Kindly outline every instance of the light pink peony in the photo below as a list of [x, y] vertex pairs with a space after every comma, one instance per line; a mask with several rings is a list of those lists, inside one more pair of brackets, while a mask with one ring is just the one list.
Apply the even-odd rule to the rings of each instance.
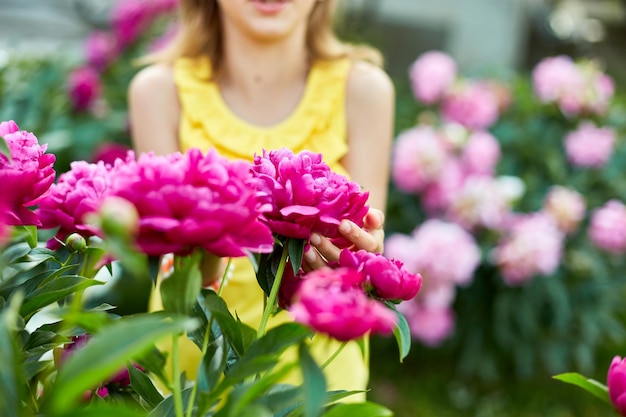
[[559, 229], [566, 234], [574, 232], [585, 215], [586, 209], [586, 204], [583, 196], [576, 191], [570, 188], [559, 186], [552, 186], [544, 201], [543, 210], [548, 214], [554, 218]]
[[446, 97], [443, 102], [441, 110], [444, 120], [448, 122], [454, 122], [459, 123], [470, 129], [481, 130], [488, 128], [496, 122], [499, 116], [499, 101], [491, 89], [481, 82], [471, 81], [467, 81], [464, 83], [458, 84]]
[[256, 155], [252, 166], [253, 174], [259, 181], [259, 189], [264, 210], [261, 218], [275, 234], [293, 238], [308, 239], [313, 231], [332, 239], [334, 243], [341, 247], [350, 246], [350, 242], [340, 236], [338, 229], [341, 220], [348, 219], [361, 226], [368, 209], [367, 203], [368, 193], [362, 191], [359, 185], [338, 174], [331, 171], [327, 164], [322, 161], [322, 155], [306, 151], [295, 154], [290, 150], [284, 148], [278, 150], [264, 151], [262, 156]]
[[602, 128], [597, 128], [593, 122], [583, 122], [576, 131], [571, 132], [565, 137], [564, 142], [566, 153], [569, 161], [576, 166], [583, 167], [600, 168], [605, 165], [612, 155], [616, 138], [616, 132], [611, 128], [606, 127]]
[[55, 178], [55, 172], [53, 166], [55, 159], [55, 155], [46, 153], [47, 145], [39, 145], [36, 137], [30, 132], [18, 130], [18, 126], [12, 121], [0, 123], [0, 135], [4, 137], [11, 154], [11, 162], [4, 154], [0, 154], [0, 184], [3, 184], [2, 191], [2, 200], [6, 208], [5, 221], [7, 225], [41, 225], [38, 216], [27, 207], [36, 205], [48, 192]]
[[492, 229], [497, 229], [501, 227], [507, 217], [510, 210], [511, 201], [505, 192], [500, 181], [496, 178], [485, 176], [476, 176], [475, 175], [467, 178], [462, 187], [454, 197], [447, 212], [447, 216], [467, 229], [472, 229], [476, 227], [484, 227]]
[[88, 110], [92, 105], [101, 95], [101, 87], [99, 75], [97, 71], [90, 67], [80, 67], [71, 72], [68, 81], [68, 91], [69, 97], [75, 111], [82, 112]]
[[392, 177], [395, 184], [399, 189], [405, 192], [419, 192], [428, 184], [440, 176], [445, 165], [448, 155], [445, 144], [440, 136], [431, 126], [419, 126], [399, 134], [395, 142], [393, 154]]
[[421, 196], [421, 203], [427, 213], [434, 216], [447, 211], [460, 192], [466, 178], [464, 170], [458, 158], [449, 158], [444, 166], [440, 176], [433, 182], [427, 185]]
[[603, 206], [594, 210], [592, 214], [588, 232], [591, 240], [596, 246], [608, 252], [620, 254], [626, 252], [626, 207], [621, 201], [615, 200], [610, 200]]
[[415, 302], [404, 302], [398, 305], [398, 310], [406, 317], [412, 336], [419, 340], [427, 346], [432, 347], [438, 346], [451, 336], [455, 329], [455, 316], [452, 308], [430, 308]]
[[536, 65], [533, 71], [532, 76], [535, 93], [540, 100], [544, 102], [558, 102], [565, 93], [572, 90], [578, 90], [582, 88], [584, 84], [582, 75], [573, 60], [569, 56], [560, 55], [562, 56], [549, 57], [544, 59]]
[[124, 198], [135, 205], [140, 219], [140, 224], [137, 243], [145, 254], [157, 256], [169, 253], [185, 255], [200, 247], [219, 256], [230, 257], [245, 256], [247, 251], [258, 252], [271, 252], [273, 248], [273, 238], [269, 229], [259, 221], [259, 197], [256, 189], [257, 181], [252, 177], [249, 163], [242, 161], [230, 162], [212, 150], [205, 154], [195, 148], [184, 154], [177, 153], [166, 156], [143, 154], [135, 161], [118, 162], [112, 171], [112, 186], [111, 195]]
[[349, 249], [343, 249], [340, 254], [339, 261], [339, 266], [354, 269], [365, 275], [366, 279], [366, 286], [371, 286], [375, 296], [382, 299], [397, 300], [409, 300], [416, 296], [420, 289], [422, 284], [422, 276], [418, 273], [413, 273], [404, 268], [404, 263], [398, 260], [388, 259], [380, 254], [371, 253], [364, 250], [352, 251]]
[[[480, 252], [474, 238], [457, 224], [449, 223], [436, 219], [430, 219], [414, 230], [412, 238], [411, 251], [396, 251], [399, 245], [386, 243], [385, 254], [390, 258], [394, 258], [406, 263], [408, 270], [415, 272], [419, 271], [424, 278], [425, 285], [432, 280], [438, 282], [452, 282], [456, 284], [466, 285], [472, 280], [474, 272], [480, 261]], [[410, 259], [404, 258], [410, 252]]]
[[510, 286], [520, 286], [537, 275], [549, 275], [555, 272], [561, 261], [563, 249], [563, 235], [558, 229], [555, 222], [551, 217], [541, 213], [535, 213], [530, 215], [522, 216], [513, 224], [492, 252], [493, 260], [500, 268], [504, 282]]
[[500, 146], [498, 140], [488, 132], [480, 131], [472, 134], [468, 140], [462, 151], [461, 159], [466, 173], [470, 175], [485, 175], [490, 176], [494, 174], [495, 168], [500, 158], [501, 152]]
[[63, 241], [70, 234], [76, 232], [85, 237], [93, 236], [98, 232], [87, 222], [86, 215], [96, 212], [111, 190], [111, 167], [106, 165], [102, 162], [91, 164], [84, 161], [77, 161], [72, 163], [69, 171], [60, 175], [57, 183], [51, 186], [50, 193], [40, 203], [38, 211], [42, 224], [42, 228], [46, 229], [59, 228], [54, 238], [48, 241], [48, 246], [52, 248], [58, 247], [57, 239]]
[[116, 59], [119, 53], [118, 47], [115, 38], [112, 33], [104, 31], [93, 31], [86, 39], [84, 45], [84, 49], [87, 65], [99, 71], [103, 71]]
[[380, 302], [367, 297], [363, 289], [366, 277], [361, 273], [352, 269], [344, 268], [331, 269], [323, 268], [308, 273], [303, 280], [291, 306], [290, 311], [296, 321], [311, 327], [318, 332], [324, 333], [340, 341], [347, 341], [357, 339], [369, 333], [388, 334], [392, 332], [397, 320], [396, 314], [386, 307]]
[[613, 405], [620, 415], [626, 416], [626, 361], [619, 356], [615, 356], [612, 361], [608, 370], [607, 377], [607, 385], [610, 399]]
[[436, 51], [429, 51], [419, 56], [417, 60], [410, 66], [409, 75], [414, 95], [417, 99], [426, 104], [433, 104], [441, 100], [454, 83], [457, 73], [457, 67], [455, 61], [448, 55], [442, 52]]

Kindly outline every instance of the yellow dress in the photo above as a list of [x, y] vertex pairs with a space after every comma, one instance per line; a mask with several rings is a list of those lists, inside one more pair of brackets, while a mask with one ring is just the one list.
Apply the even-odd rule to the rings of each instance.
[[[180, 131], [180, 147], [183, 152], [191, 148], [199, 148], [204, 151], [213, 147], [226, 158], [252, 160], [254, 154], [261, 154], [263, 149], [270, 150], [286, 147], [296, 152], [307, 150], [323, 154], [325, 162], [336, 172], [348, 175], [339, 162], [348, 150], [347, 144], [345, 102], [346, 82], [351, 63], [347, 59], [331, 61], [318, 61], [311, 68], [303, 96], [291, 116], [279, 124], [269, 128], [254, 126], [240, 119], [231, 111], [223, 100], [218, 87], [211, 79], [211, 66], [209, 60], [204, 58], [179, 58], [174, 65], [174, 75], [181, 106]], [[222, 293], [232, 313], [254, 329], [258, 328], [263, 310], [263, 293], [256, 280], [251, 263], [245, 258], [233, 259], [233, 273]], [[357, 343], [349, 343], [325, 370], [329, 390], [365, 390], [369, 375], [367, 361]], [[312, 354], [321, 365], [339, 348], [340, 343], [317, 334], [311, 342]], [[197, 347], [190, 341], [185, 339], [181, 348], [181, 367], [194, 379], [201, 355]], [[268, 328], [290, 320], [288, 313], [283, 311], [270, 319]], [[300, 375], [295, 374], [288, 377], [287, 383], [300, 383]], [[294, 351], [287, 351], [282, 360], [294, 360], [296, 356]], [[363, 395], [350, 397], [351, 400], [363, 400]], [[271, 106], [271, 96], [267, 103]]]

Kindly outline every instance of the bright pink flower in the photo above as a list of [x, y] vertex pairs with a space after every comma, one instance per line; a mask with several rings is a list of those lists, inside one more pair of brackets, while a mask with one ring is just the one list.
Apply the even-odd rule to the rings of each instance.
[[87, 65], [99, 71], [105, 70], [117, 57], [119, 53], [115, 37], [110, 32], [100, 31], [93, 31], [87, 38], [84, 44], [84, 48]]
[[125, 145], [117, 143], [104, 143], [97, 148], [91, 157], [91, 162], [98, 163], [96, 162], [102, 161], [106, 164], [113, 165], [117, 159], [125, 160], [131, 148]]
[[71, 102], [75, 111], [82, 112], [88, 110], [91, 106], [101, 95], [101, 87], [99, 74], [96, 70], [90, 67], [83, 67], [75, 69], [70, 75], [68, 82], [68, 91]]
[[626, 207], [621, 201], [615, 200], [610, 200], [603, 206], [593, 211], [588, 232], [592, 242], [599, 248], [612, 253], [624, 253], [626, 250]]
[[307, 274], [303, 280], [292, 304], [290, 311], [296, 321], [311, 327], [316, 331], [324, 333], [340, 341], [347, 341], [357, 339], [369, 333], [387, 334], [391, 333], [396, 323], [397, 318], [394, 312], [387, 308], [380, 302], [367, 297], [363, 289], [365, 281], [364, 275], [352, 269], [345, 268], [331, 269], [325, 268], [313, 271]]
[[112, 25], [117, 41], [122, 48], [124, 48], [135, 42], [151, 21], [154, 10], [149, 1], [145, 0], [123, 0], [116, 3], [111, 13], [111, 19]]
[[619, 356], [615, 356], [610, 365], [607, 375], [607, 383], [610, 399], [614, 407], [622, 416], [626, 416], [626, 361]]
[[597, 128], [593, 122], [583, 122], [576, 131], [570, 132], [565, 138], [564, 143], [566, 152], [569, 160], [574, 166], [585, 167], [599, 168], [605, 165], [612, 155], [616, 138], [616, 132], [611, 128], [606, 127], [602, 128]]
[[493, 125], [497, 120], [499, 116], [499, 105], [498, 98], [494, 95], [492, 90], [480, 82], [468, 81], [454, 88], [446, 97], [443, 102], [441, 111], [444, 119], [449, 122], [457, 122], [470, 129], [479, 130], [485, 129]]
[[212, 150], [205, 155], [197, 149], [192, 149], [184, 154], [177, 153], [166, 156], [143, 154], [135, 161], [118, 162], [112, 171], [113, 178], [111, 195], [121, 197], [135, 205], [140, 219], [140, 225], [136, 243], [147, 254], [156, 256], [171, 253], [186, 255], [199, 246], [219, 256], [230, 257], [244, 256], [246, 251], [259, 252], [270, 252], [273, 248], [273, 240], [270, 230], [259, 221], [259, 197], [256, 189], [257, 181], [252, 177], [249, 163], [242, 161], [230, 162]]
[[406, 317], [412, 336], [419, 340], [427, 346], [432, 347], [438, 346], [451, 336], [455, 329], [455, 316], [453, 311], [450, 307], [434, 308], [430, 308], [415, 302], [404, 302], [398, 305], [398, 310]]
[[488, 132], [481, 131], [473, 133], [469, 138], [468, 141], [462, 151], [461, 159], [466, 172], [471, 175], [493, 175], [496, 166], [500, 158], [501, 152], [498, 140]]
[[313, 231], [334, 239], [334, 243], [342, 248], [352, 244], [339, 236], [338, 227], [342, 219], [351, 220], [359, 226], [363, 226], [363, 219], [368, 210], [367, 202], [368, 192], [362, 192], [359, 185], [332, 171], [322, 160], [322, 155], [306, 151], [296, 154], [285, 148], [278, 150], [264, 151], [262, 156], [256, 155], [252, 167], [254, 175], [259, 181], [259, 188], [265, 210], [261, 219], [278, 235], [294, 238], [308, 239]]
[[541, 213], [537, 213], [521, 217], [515, 222], [505, 234], [492, 253], [494, 261], [500, 268], [504, 282], [510, 286], [521, 286], [536, 275], [549, 275], [555, 272], [561, 261], [563, 249], [563, 235], [557, 227], [555, 222], [551, 217]]
[[412, 86], [413, 92], [416, 98], [426, 104], [433, 104], [441, 100], [454, 83], [457, 73], [457, 67], [455, 61], [448, 55], [442, 52], [436, 51], [430, 51], [421, 55], [410, 67], [409, 74]]
[[584, 218], [586, 210], [586, 204], [582, 195], [576, 191], [572, 189], [560, 186], [552, 186], [544, 201], [544, 211], [553, 217], [557, 223], [558, 228], [565, 233], [570, 233], [576, 230], [581, 220]]
[[55, 155], [46, 153], [47, 145], [39, 145], [36, 137], [30, 132], [18, 130], [14, 121], [0, 123], [0, 134], [4, 137], [11, 154], [11, 162], [4, 154], [0, 154], [0, 184], [3, 184], [1, 197], [6, 208], [6, 223], [10, 225], [41, 225], [38, 216], [27, 207], [36, 205], [48, 192], [55, 178], [55, 172], [53, 166], [55, 159]]
[[581, 89], [584, 83], [582, 76], [574, 61], [568, 56], [547, 57], [537, 64], [532, 73], [533, 83], [535, 93], [540, 100], [544, 102], [558, 102], [567, 91]]
[[[90, 164], [84, 161], [77, 161], [72, 163], [69, 171], [61, 174], [56, 184], [52, 184], [51, 191], [40, 203], [38, 212], [44, 229], [59, 228], [55, 238], [64, 241], [68, 235], [75, 232], [85, 237], [93, 236], [98, 232], [86, 220], [86, 215], [96, 212], [111, 190], [111, 167], [106, 165], [102, 162], [95, 164]], [[49, 247], [57, 247], [58, 243], [54, 238], [47, 243]]]
[[420, 191], [428, 184], [437, 179], [442, 172], [448, 157], [446, 146], [439, 134], [430, 126], [418, 126], [400, 134], [395, 141], [393, 154], [392, 177], [396, 186], [402, 191], [411, 193]]
[[9, 240], [11, 233], [11, 228], [9, 224], [8, 208], [0, 195], [0, 248], [2, 248]]
[[367, 284], [372, 287], [375, 296], [385, 299], [396, 300], [409, 300], [416, 296], [422, 285], [422, 276], [418, 273], [412, 273], [402, 267], [405, 265], [400, 260], [388, 259], [380, 254], [371, 253], [364, 250], [352, 251], [349, 249], [343, 249], [340, 254], [339, 261], [339, 266], [354, 269], [365, 275]]

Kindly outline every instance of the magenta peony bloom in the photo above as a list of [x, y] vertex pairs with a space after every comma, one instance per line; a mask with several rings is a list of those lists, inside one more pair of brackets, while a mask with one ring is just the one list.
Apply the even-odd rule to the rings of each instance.
[[115, 35], [120, 47], [124, 48], [136, 41], [143, 31], [148, 25], [153, 17], [154, 8], [151, 6], [149, 1], [143, 0], [125, 0], [116, 2], [115, 6], [112, 11], [111, 20]]
[[500, 158], [501, 152], [499, 142], [494, 136], [487, 132], [476, 132], [471, 135], [462, 151], [461, 159], [466, 173], [470, 175], [485, 175], [490, 176], [494, 174], [495, 168]]
[[2, 189], [2, 201], [6, 208], [4, 221], [9, 225], [41, 225], [38, 216], [27, 207], [37, 205], [46, 195], [55, 178], [55, 172], [53, 166], [55, 159], [55, 155], [46, 153], [47, 145], [39, 145], [36, 137], [30, 132], [18, 130], [18, 126], [12, 121], [0, 123], [0, 134], [4, 137], [11, 154], [11, 162], [4, 154], [0, 154], [0, 184], [4, 185]]
[[457, 73], [457, 67], [455, 61], [448, 55], [442, 52], [436, 51], [430, 51], [421, 55], [410, 67], [409, 74], [414, 95], [417, 99], [426, 104], [433, 104], [441, 100], [454, 83]]
[[488, 128], [496, 122], [499, 116], [499, 103], [498, 99], [490, 88], [481, 82], [467, 81], [466, 83], [460, 84], [447, 95], [443, 102], [441, 111], [445, 121], [459, 123], [470, 129], [481, 130]]
[[445, 143], [436, 131], [428, 126], [418, 126], [400, 134], [395, 141], [393, 154], [392, 177], [395, 184], [402, 191], [411, 193], [421, 191], [428, 184], [438, 178], [441, 174], [448, 158], [448, 154]]
[[405, 239], [403, 243], [410, 248], [397, 249], [403, 245], [393, 243], [393, 235], [388, 238], [385, 247], [385, 255], [391, 258], [398, 259], [406, 264], [409, 271], [420, 271], [427, 285], [428, 281], [455, 283], [463, 285], [467, 284], [472, 280], [474, 272], [480, 261], [480, 252], [474, 238], [457, 224], [449, 223], [436, 219], [429, 219], [420, 226], [413, 232], [412, 241]]
[[571, 132], [565, 137], [564, 144], [568, 159], [575, 166], [583, 167], [600, 168], [605, 165], [612, 155], [617, 133], [611, 128], [606, 127], [602, 128], [597, 128], [593, 122], [583, 122], [576, 131]]
[[52, 185], [50, 194], [45, 197], [40, 203], [38, 211], [44, 230], [59, 227], [55, 239], [48, 240], [48, 246], [52, 248], [58, 247], [57, 239], [64, 241], [68, 235], [75, 232], [87, 237], [97, 234], [97, 230], [86, 222], [86, 215], [96, 212], [111, 190], [111, 167], [106, 165], [102, 162], [95, 164], [90, 164], [84, 161], [71, 162], [71, 170], [61, 174], [56, 184]]
[[230, 162], [213, 150], [204, 155], [197, 149], [192, 149], [184, 154], [177, 153], [166, 156], [147, 154], [140, 155], [137, 161], [127, 160], [124, 164], [119, 161], [112, 170], [112, 195], [126, 199], [136, 207], [140, 220], [137, 244], [145, 254], [157, 256], [172, 253], [185, 256], [196, 248], [201, 247], [219, 256], [230, 257], [244, 256], [246, 251], [269, 252], [273, 251], [273, 238], [269, 229], [259, 221], [259, 200], [256, 181], [251, 174], [249, 163], [242, 161]]
[[304, 151], [297, 154], [284, 148], [268, 152], [264, 151], [262, 156], [256, 155], [252, 167], [254, 175], [259, 181], [259, 188], [264, 209], [262, 219], [276, 234], [293, 238], [308, 239], [313, 231], [330, 238], [335, 238], [333, 242], [342, 248], [352, 244], [339, 236], [338, 227], [342, 219], [351, 220], [359, 226], [363, 226], [363, 219], [368, 210], [367, 202], [368, 192], [362, 192], [359, 185], [332, 171], [322, 160], [322, 155]]
[[291, 306], [290, 311], [295, 321], [311, 327], [318, 332], [324, 333], [340, 341], [347, 341], [357, 339], [369, 333], [388, 334], [392, 332], [397, 320], [396, 314], [381, 303], [368, 297], [363, 290], [365, 276], [359, 272], [352, 269], [344, 268], [333, 269], [323, 268], [308, 273], [303, 280]]
[[536, 275], [549, 275], [555, 272], [560, 263], [563, 250], [563, 235], [557, 227], [555, 222], [551, 217], [541, 213], [523, 216], [514, 222], [493, 251], [492, 255], [495, 262], [500, 268], [504, 282], [510, 286], [521, 286]]
[[607, 383], [610, 399], [614, 407], [622, 416], [626, 416], [626, 362], [619, 356], [615, 356], [610, 365], [607, 376]]
[[381, 299], [398, 300], [409, 300], [416, 296], [420, 289], [422, 284], [422, 276], [418, 273], [412, 273], [402, 267], [405, 265], [400, 260], [391, 260], [386, 258], [382, 255], [368, 252], [363, 250], [353, 251], [349, 249], [343, 249], [340, 254], [339, 261], [339, 266], [354, 269], [365, 275], [366, 279], [366, 285], [371, 286], [375, 295]]
[[603, 206], [593, 211], [588, 232], [592, 242], [599, 248], [612, 253], [624, 253], [626, 250], [626, 207], [621, 201], [615, 200], [610, 200]]
[[8, 207], [2, 199], [0, 195], [0, 248], [6, 244], [9, 240], [11, 233], [11, 227], [9, 223]]
[[125, 160], [131, 148], [125, 145], [117, 143], [104, 143], [97, 148], [91, 157], [91, 162], [96, 163], [102, 161], [106, 164], [113, 165], [117, 159]]
[[90, 67], [82, 67], [76, 69], [69, 75], [68, 86], [69, 97], [75, 111], [82, 112], [88, 110], [91, 106], [101, 95], [101, 87], [99, 75], [97, 71]]
[[398, 305], [398, 310], [406, 317], [412, 336], [431, 348], [440, 345], [453, 334], [455, 327], [455, 316], [453, 311], [450, 307], [430, 308], [416, 302], [405, 302]]
[[586, 209], [586, 204], [583, 196], [575, 190], [560, 186], [552, 186], [544, 201], [544, 205], [543, 210], [548, 214], [554, 218], [559, 229], [566, 234], [574, 232], [585, 215]]
[[93, 31], [87, 38], [84, 44], [84, 48], [87, 65], [99, 71], [105, 70], [118, 56], [119, 52], [115, 38], [111, 33], [103, 31]]

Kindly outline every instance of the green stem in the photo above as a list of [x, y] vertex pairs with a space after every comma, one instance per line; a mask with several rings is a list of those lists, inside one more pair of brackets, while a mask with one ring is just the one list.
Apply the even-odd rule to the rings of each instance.
[[221, 296], [225, 285], [227, 276], [229, 272], [230, 267], [232, 263], [232, 258], [228, 258], [228, 261], [223, 275], [221, 279], [217, 293], [218, 296]]
[[174, 399], [175, 413], [176, 417], [184, 417], [183, 403], [182, 398], [182, 394], [180, 382], [179, 371], [179, 355], [178, 342], [179, 334], [172, 334], [172, 362], [173, 384], [173, 392], [172, 394]]
[[288, 255], [288, 241], [283, 242], [283, 249], [275, 278], [273, 282], [267, 302], [265, 306], [261, 322], [257, 332], [257, 338], [262, 337], [265, 333], [266, 326], [270, 316], [276, 305], [277, 297], [279, 291], [286, 262]]
[[337, 357], [347, 345], [347, 342], [343, 342], [339, 347], [334, 353], [331, 357], [329, 357], [321, 367], [321, 369], [325, 369], [333, 360], [337, 358]]

